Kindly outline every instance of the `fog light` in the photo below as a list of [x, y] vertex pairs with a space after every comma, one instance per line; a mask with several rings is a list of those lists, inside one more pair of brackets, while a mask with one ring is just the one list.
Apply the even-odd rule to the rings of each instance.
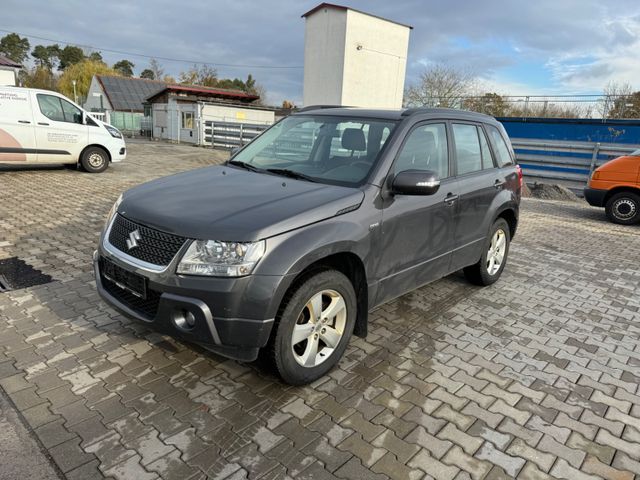
[[191, 311], [185, 310], [178, 310], [174, 313], [173, 318], [174, 324], [180, 329], [186, 331], [192, 330], [194, 328], [196, 321], [195, 317]]

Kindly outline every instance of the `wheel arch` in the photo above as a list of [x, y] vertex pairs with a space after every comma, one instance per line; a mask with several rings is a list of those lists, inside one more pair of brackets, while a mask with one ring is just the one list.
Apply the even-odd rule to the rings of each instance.
[[329, 255], [314, 260], [305, 266], [293, 279], [280, 301], [278, 309], [279, 315], [284, 307], [286, 301], [297, 287], [308, 278], [313, 275], [324, 270], [335, 270], [340, 272], [346, 276], [351, 282], [354, 288], [356, 295], [358, 310], [354, 330], [354, 335], [361, 337], [366, 337], [368, 328], [368, 286], [365, 267], [361, 258], [356, 253], [344, 251], [329, 254]]
[[508, 207], [501, 211], [500, 211], [496, 217], [496, 221], [499, 218], [503, 218], [509, 226], [510, 237], [512, 240], [515, 235], [517, 229], [518, 223], [518, 216], [516, 211], [512, 207]]
[[615, 195], [619, 193], [630, 192], [640, 196], [640, 187], [636, 187], [628, 185], [623, 186], [618, 186], [608, 190], [604, 198], [604, 205], [606, 206], [607, 202]]

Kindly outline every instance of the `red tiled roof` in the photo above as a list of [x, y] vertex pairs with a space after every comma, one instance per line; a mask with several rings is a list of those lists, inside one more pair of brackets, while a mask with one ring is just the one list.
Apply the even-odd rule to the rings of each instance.
[[16, 68], [22, 68], [22, 65], [2, 55], [0, 55], [0, 66], [6, 66]]

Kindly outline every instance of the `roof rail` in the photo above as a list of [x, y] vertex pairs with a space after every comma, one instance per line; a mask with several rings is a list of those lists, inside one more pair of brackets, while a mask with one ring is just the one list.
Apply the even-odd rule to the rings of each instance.
[[405, 117], [421, 113], [430, 113], [443, 112], [459, 114], [469, 114], [477, 116], [489, 118], [494, 118], [489, 115], [478, 112], [476, 112], [460, 109], [453, 108], [433, 107], [412, 107], [410, 108], [406, 108], [401, 114], [402, 117]]
[[304, 112], [306, 111], [317, 110], [335, 108], [349, 108], [349, 107], [341, 105], [310, 105], [297, 110], [297, 112]]

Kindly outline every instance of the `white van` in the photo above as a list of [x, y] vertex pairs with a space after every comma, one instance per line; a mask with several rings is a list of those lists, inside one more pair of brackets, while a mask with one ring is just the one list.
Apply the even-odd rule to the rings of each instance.
[[87, 172], [96, 173], [104, 171], [111, 162], [120, 162], [126, 158], [126, 147], [121, 133], [114, 127], [89, 116], [89, 114], [61, 94], [51, 91], [7, 86], [0, 86], [0, 164], [33, 163], [80, 164]]

